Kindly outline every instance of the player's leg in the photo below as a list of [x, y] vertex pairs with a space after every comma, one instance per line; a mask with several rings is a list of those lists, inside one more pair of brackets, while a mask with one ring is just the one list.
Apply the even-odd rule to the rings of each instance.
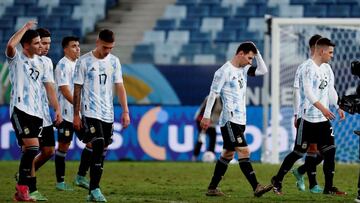
[[[29, 189], [28, 185], [31, 183], [36, 185], [36, 178], [32, 178], [32, 173], [33, 163], [34, 159], [37, 154], [39, 149], [39, 145], [38, 136], [40, 132], [42, 124], [42, 119], [29, 115], [15, 107], [11, 117], [11, 121], [17, 137], [18, 143], [22, 148], [22, 155], [20, 160], [19, 171], [19, 178], [16, 187], [16, 192], [13, 200], [20, 201], [30, 201], [35, 200], [30, 197], [29, 193]], [[30, 126], [28, 120], [32, 120], [31, 125]]]
[[208, 187], [208, 190], [206, 194], [208, 196], [222, 196], [225, 194], [218, 189], [218, 185], [226, 172], [228, 167], [228, 165], [233, 158], [235, 153], [235, 150], [231, 142], [229, 132], [226, 126], [226, 125], [222, 127], [221, 126], [221, 131], [223, 139], [223, 150], [220, 157], [219, 158], [216, 163], [213, 175], [210, 183]]
[[226, 125], [227, 129], [230, 133], [230, 138], [233, 142], [232, 143], [238, 155], [238, 158], [239, 166], [242, 172], [252, 187], [255, 196], [258, 197], [262, 196], [265, 193], [271, 190], [272, 189], [272, 185], [266, 186], [262, 186], [257, 180], [255, 172], [250, 161], [250, 151], [247, 144], [244, 134], [245, 130], [245, 126], [243, 125], [239, 125], [234, 123], [228, 122]]
[[294, 147], [293, 151], [288, 154], [285, 158], [280, 167], [276, 175], [272, 177], [271, 182], [273, 184], [274, 188], [274, 193], [280, 195], [282, 194], [282, 182], [284, 177], [287, 173], [292, 167], [296, 161], [302, 157], [306, 151], [308, 146], [307, 143], [307, 131], [312, 128], [311, 127], [311, 123], [308, 122], [302, 119], [301, 120], [300, 124], [297, 130], [297, 133]]
[[199, 156], [201, 148], [202, 145], [204, 140], [203, 138], [203, 134], [205, 133], [203, 129], [202, 129], [200, 125], [200, 121], [196, 121], [198, 132], [198, 139], [196, 141], [194, 148], [192, 159], [192, 161], [196, 161], [198, 156]]
[[103, 122], [99, 120], [85, 117], [84, 120], [85, 126], [84, 124], [87, 139], [90, 139], [92, 146], [93, 151], [91, 159], [90, 172], [90, 177], [89, 194], [86, 200], [93, 201], [106, 201], [105, 197], [102, 194], [99, 186], [103, 170], [102, 165], [102, 159], [105, 146], [104, 129]]
[[35, 167], [35, 171], [36, 171], [43, 165], [54, 155], [55, 151], [55, 145], [54, 132], [53, 125], [49, 126], [43, 127], [41, 134], [41, 137], [39, 137], [40, 147], [40, 152], [35, 158], [34, 163]]
[[331, 125], [329, 121], [324, 122], [318, 123], [318, 130], [322, 132], [323, 138], [319, 143], [319, 147], [320, 151], [324, 158], [323, 169], [324, 174], [325, 178], [325, 185], [323, 193], [325, 194], [342, 195], [346, 195], [347, 193], [339, 190], [338, 188], [334, 187], [333, 183], [333, 179], [335, 171], [335, 158], [336, 148], [334, 138], [334, 136]]
[[357, 199], [356, 197], [354, 201], [358, 203], [360, 203], [360, 171], [359, 169], [358, 183], [357, 185], [358, 189], [358, 194]]
[[209, 143], [207, 151], [211, 151], [211, 152], [215, 153], [216, 136], [217, 135], [216, 130], [216, 128], [214, 127], [209, 127], [207, 131], [207, 133], [209, 137]]
[[66, 165], [65, 161], [67, 153], [73, 137], [73, 132], [74, 132], [72, 123], [65, 120], [59, 125], [58, 130], [58, 147], [55, 154], [55, 170], [57, 183], [56, 184], [56, 189], [62, 191], [72, 191], [73, 189], [70, 185], [66, 184], [65, 179], [65, 173]]
[[[81, 141], [86, 144], [86, 145], [82, 151], [80, 162], [77, 174], [75, 177], [74, 182], [75, 185], [83, 188], [89, 190], [89, 181], [86, 177], [86, 175], [89, 170], [91, 162], [92, 152], [93, 152], [92, 147], [90, 140], [85, 137], [85, 129], [81, 129], [80, 131], [75, 131], [77, 138]], [[86, 124], [83, 119], [83, 125], [85, 126]]]
[[316, 167], [318, 164], [318, 153], [317, 144], [311, 143], [310, 145], [309, 143], [309, 148], [307, 152], [307, 155], [305, 159], [305, 164], [307, 173], [309, 180], [309, 188], [311, 193], [321, 193], [323, 192], [323, 188], [321, 188], [318, 184], [316, 180]]

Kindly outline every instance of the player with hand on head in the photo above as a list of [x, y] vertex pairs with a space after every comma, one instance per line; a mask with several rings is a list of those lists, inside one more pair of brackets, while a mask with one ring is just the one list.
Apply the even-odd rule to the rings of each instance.
[[[238, 155], [240, 168], [250, 184], [254, 192], [254, 196], [259, 197], [272, 189], [272, 185], [263, 186], [258, 182], [254, 171], [250, 162], [250, 150], [245, 139], [246, 111], [246, 92], [248, 76], [264, 75], [268, 70], [261, 56], [254, 43], [250, 42], [245, 42], [240, 44], [236, 52], [235, 56], [216, 71], [212, 82], [203, 118], [201, 121], [202, 128], [206, 130], [210, 124], [211, 110], [214, 104], [216, 98], [219, 93], [223, 103], [223, 107], [220, 117], [220, 123], [223, 140], [223, 150], [216, 164], [212, 179], [208, 187], [207, 196], [221, 196], [225, 194], [219, 190], [218, 186], [228, 167], [229, 163], [234, 157], [236, 151]], [[252, 66], [252, 61], [254, 57], [257, 63], [257, 67]]]

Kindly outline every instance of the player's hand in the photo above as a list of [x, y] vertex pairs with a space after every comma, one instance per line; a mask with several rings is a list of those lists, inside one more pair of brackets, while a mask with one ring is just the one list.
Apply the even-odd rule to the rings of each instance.
[[294, 127], [297, 128], [298, 128], [297, 123], [297, 115], [294, 115]]
[[335, 117], [335, 116], [332, 112], [325, 108], [322, 110], [322, 114], [326, 117], [325, 118], [329, 120], [333, 120]]
[[130, 122], [129, 112], [123, 112], [121, 118], [121, 123], [123, 128], [127, 128], [129, 126]]
[[207, 130], [210, 124], [211, 120], [208, 118], [202, 118], [201, 122], [200, 123], [201, 128], [205, 130]]
[[55, 113], [55, 117], [54, 122], [55, 120], [55, 125], [57, 126], [61, 123], [62, 123], [63, 120], [62, 117], [60, 110], [56, 110]]
[[344, 120], [345, 118], [345, 114], [343, 110], [339, 108], [338, 111], [338, 113], [340, 117], [340, 121]]
[[37, 21], [35, 20], [31, 20], [27, 22], [24, 26], [28, 31], [30, 29], [37, 26]]
[[82, 124], [81, 119], [79, 115], [74, 115], [73, 121], [73, 125], [75, 130], [80, 131], [82, 127]]

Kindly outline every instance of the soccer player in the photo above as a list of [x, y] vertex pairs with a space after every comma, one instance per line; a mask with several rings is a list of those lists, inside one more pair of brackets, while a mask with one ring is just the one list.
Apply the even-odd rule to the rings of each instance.
[[[211, 122], [211, 110], [215, 101], [216, 96], [220, 94], [223, 104], [222, 112], [220, 118], [221, 131], [223, 139], [223, 150], [219, 159], [216, 164], [213, 176], [208, 187], [207, 196], [222, 196], [225, 194], [218, 189], [218, 185], [225, 173], [229, 163], [234, 158], [235, 150], [239, 158], [239, 164], [240, 168], [252, 187], [255, 196], [259, 197], [272, 189], [272, 185], [264, 186], [258, 183], [255, 173], [250, 162], [250, 151], [246, 141], [244, 133], [246, 122], [246, 98], [247, 76], [263, 75], [267, 72], [267, 68], [261, 56], [254, 43], [250, 42], [245, 42], [240, 44], [234, 57], [215, 72], [213, 81], [210, 90], [203, 119], [201, 123], [202, 128], [206, 130]], [[257, 63], [257, 68], [251, 65], [254, 57]]]
[[[38, 137], [41, 131], [43, 120], [43, 115], [42, 111], [44, 103], [38, 99], [42, 97], [42, 89], [44, 85], [51, 104], [55, 110], [55, 120], [58, 124], [62, 120], [59, 106], [56, 102], [56, 95], [52, 87], [51, 81], [45, 71], [44, 64], [39, 56], [41, 52], [40, 37], [37, 31], [30, 29], [36, 25], [36, 21], [29, 21], [11, 37], [7, 44], [6, 51], [6, 56], [9, 63], [10, 79], [12, 86], [10, 107], [11, 121], [17, 137], [18, 143], [22, 148], [22, 154], [19, 169], [19, 179], [16, 186], [16, 192], [14, 198], [17, 201], [35, 201], [36, 199], [31, 198], [29, 194], [29, 185], [36, 185], [35, 171], [33, 167], [34, 159], [38, 153], [39, 147], [39, 141]], [[17, 51], [16, 46], [20, 43], [23, 49], [22, 52]]]
[[[329, 104], [335, 104], [337, 98], [337, 94], [334, 85], [334, 76], [331, 68], [328, 63], [333, 56], [334, 49], [335, 45], [328, 38], [322, 38], [316, 41], [314, 54], [312, 60], [308, 61], [300, 71], [300, 81], [299, 85], [302, 117], [298, 127], [298, 134], [294, 149], [284, 160], [276, 176], [273, 177], [271, 181], [274, 187], [275, 194], [282, 194], [282, 181], [284, 176], [291, 167], [306, 151], [309, 144], [316, 144], [324, 159], [323, 169], [325, 177], [325, 187], [323, 193], [326, 194], [345, 195], [346, 193], [333, 186], [333, 178], [335, 167], [335, 153], [336, 149], [330, 120], [334, 119], [335, 115], [329, 110]], [[345, 117], [344, 112], [340, 109], [337, 110], [342, 121]]]
[[[42, 130], [39, 136], [40, 152], [34, 159], [34, 166], [36, 171], [43, 165], [53, 156], [55, 143], [54, 136], [53, 124], [49, 109], [49, 103], [45, 87], [43, 87], [42, 90], [42, 98], [41, 96], [43, 108], [42, 110], [43, 114], [43, 125]], [[50, 58], [46, 56], [49, 52], [51, 41], [51, 33], [47, 29], [41, 28], [35, 29], [39, 34], [40, 38], [41, 50], [40, 58], [44, 66], [44, 70], [48, 76], [48, 82], [51, 83], [52, 92], [55, 92], [54, 86], [53, 68], [53, 64]], [[47, 201], [47, 198], [37, 191], [36, 184], [30, 184], [29, 187], [30, 197], [39, 201]], [[57, 100], [56, 98], [56, 103], [58, 103]]]
[[215, 153], [216, 136], [217, 135], [216, 130], [216, 126], [219, 120], [222, 108], [222, 103], [220, 97], [217, 97], [215, 101], [214, 107], [212, 108], [211, 123], [207, 130], [206, 131], [201, 128], [200, 123], [204, 113], [207, 99], [207, 97], [206, 97], [200, 106], [198, 110], [195, 115], [196, 122], [198, 129], [199, 134], [198, 137], [197, 141], [195, 145], [193, 154], [192, 161], [196, 161], [200, 153], [201, 147], [203, 143], [206, 144], [206, 133], [209, 137], [209, 144], [207, 150], [213, 153]]
[[[317, 184], [316, 177], [316, 166], [322, 162], [323, 158], [318, 152], [316, 144], [310, 144], [307, 153], [304, 164], [297, 168], [292, 170], [293, 174], [297, 180], [296, 184], [297, 188], [301, 191], [305, 191], [305, 186], [304, 179], [303, 175], [307, 172], [309, 179], [309, 187], [311, 193], [322, 193], [323, 189]], [[312, 60], [311, 58], [302, 63], [298, 68], [295, 75], [294, 84], [294, 127], [301, 131], [298, 127], [301, 121], [301, 111], [299, 111], [301, 101], [300, 100], [299, 86], [300, 80], [300, 73], [302, 68]], [[310, 55], [312, 57], [315, 51], [315, 43], [322, 37], [317, 34], [311, 37], [309, 41]], [[298, 140], [297, 136], [295, 140]], [[295, 152], [298, 149], [294, 149]], [[297, 134], [298, 136], [298, 130]]]
[[[76, 62], [80, 55], [79, 38], [74, 36], [67, 36], [62, 39], [62, 45], [64, 53], [64, 57], [58, 62], [55, 71], [55, 78], [58, 89], [58, 97], [62, 112], [63, 121], [58, 128], [58, 147], [55, 158], [55, 169], [57, 182], [56, 187], [58, 190], [65, 191], [70, 191], [74, 189], [71, 186], [65, 183], [65, 158], [73, 137], [74, 130], [73, 125], [73, 88], [74, 90], [73, 79]], [[90, 165], [91, 148], [85, 147], [82, 153], [80, 166], [86, 165], [84, 167], [80, 167], [79, 172], [84, 175], [80, 176], [77, 176], [75, 180], [75, 184], [88, 189], [89, 184], [85, 177], [87, 171]]]
[[[73, 98], [74, 114], [73, 122], [75, 130], [80, 130], [83, 126], [85, 134], [83, 141], [85, 143], [91, 142], [93, 152], [92, 153], [90, 171], [90, 181], [89, 194], [87, 198], [88, 201], [106, 202], [106, 199], [101, 192], [99, 184], [102, 175], [104, 160], [108, 146], [111, 142], [114, 118], [113, 95], [113, 83], [115, 87], [122, 109], [121, 122], [124, 129], [130, 124], [129, 112], [125, 89], [123, 83], [120, 60], [115, 56], [110, 53], [115, 45], [114, 33], [111, 30], [105, 29], [100, 32], [96, 41], [96, 48], [80, 57], [76, 64], [74, 80], [74, 94]], [[81, 111], [81, 119], [80, 116], [80, 109]]]

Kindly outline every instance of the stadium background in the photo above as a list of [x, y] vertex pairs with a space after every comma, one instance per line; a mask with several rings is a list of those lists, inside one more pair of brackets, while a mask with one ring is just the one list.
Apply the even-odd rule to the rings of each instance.
[[[234, 54], [235, 49], [242, 40], [253, 40], [263, 54], [264, 50], [264, 34], [267, 28], [264, 18], [265, 13], [280, 17], [334, 17], [345, 18], [360, 17], [360, 2], [356, 0], [1, 0], [0, 5], [0, 52], [4, 53], [6, 42], [17, 29], [30, 19], [37, 19], [39, 27], [48, 28], [52, 33], [52, 43], [49, 55], [55, 64], [62, 57], [61, 42], [62, 37], [70, 34], [80, 36], [82, 53], [93, 49], [97, 31], [103, 28], [110, 28], [116, 32], [117, 45], [113, 53], [119, 57], [123, 66], [125, 85], [128, 93], [130, 108], [131, 126], [122, 132], [120, 123], [115, 123], [114, 143], [107, 157], [110, 160], [157, 160], [186, 161], [191, 160], [191, 154], [197, 133], [193, 117], [196, 109], [208, 92], [214, 71]], [[264, 133], [262, 121], [262, 95], [260, 89], [263, 81], [261, 77], [249, 80], [248, 95], [248, 124], [246, 134], [252, 153], [252, 160], [261, 161], [263, 136], [269, 136], [270, 125]], [[0, 160], [9, 160], [18, 159], [20, 154], [9, 120], [8, 106], [10, 89], [9, 79], [4, 54], [0, 54], [1, 67], [0, 74], [1, 83], [0, 134]], [[337, 145], [337, 161], [346, 162], [358, 162], [359, 139], [352, 132], [354, 126], [358, 126], [359, 114], [354, 118], [341, 123], [333, 122]], [[286, 154], [293, 146], [294, 130], [288, 127], [283, 127], [280, 136], [280, 154]], [[68, 158], [76, 160], [80, 157], [80, 149], [83, 145], [74, 139]], [[217, 154], [221, 151], [221, 141], [219, 140], [216, 147]], [[118, 122], [121, 110], [118, 106], [115, 115]]]

